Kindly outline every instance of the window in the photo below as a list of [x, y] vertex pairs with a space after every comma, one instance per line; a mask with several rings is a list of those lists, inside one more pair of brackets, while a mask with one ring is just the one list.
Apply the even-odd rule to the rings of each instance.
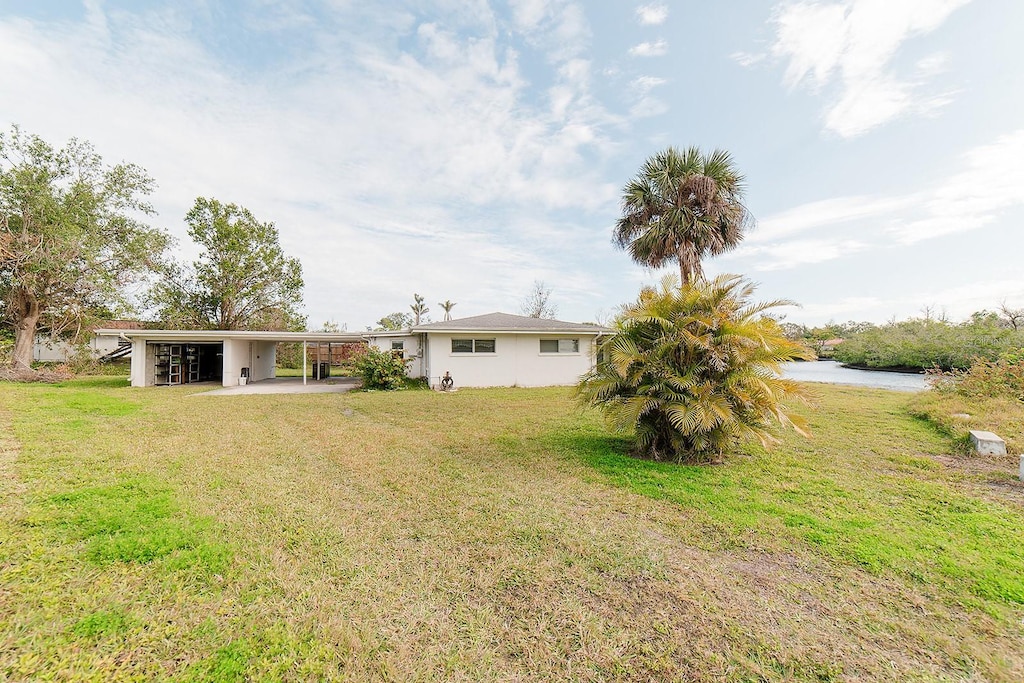
[[452, 339], [452, 353], [496, 353], [496, 339]]
[[404, 359], [404, 341], [391, 341], [391, 347], [392, 353], [397, 356]]
[[570, 339], [540, 339], [540, 353], [579, 353], [579, 339], [574, 338]]

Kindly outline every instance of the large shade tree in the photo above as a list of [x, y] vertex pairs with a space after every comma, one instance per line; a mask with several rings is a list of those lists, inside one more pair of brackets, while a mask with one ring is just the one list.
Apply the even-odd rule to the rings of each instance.
[[155, 268], [170, 240], [166, 233], [141, 221], [155, 211], [144, 199], [155, 185], [143, 168], [127, 163], [107, 166], [89, 143], [73, 139], [60, 149], [14, 126], [8, 133], [0, 133], [0, 287], [4, 323], [13, 328], [15, 341], [11, 366], [26, 370], [32, 362], [34, 338], [41, 328], [56, 334], [79, 325], [94, 312], [123, 313], [131, 308], [129, 285]]
[[803, 421], [788, 412], [786, 401], [802, 396], [799, 383], [779, 377], [782, 362], [811, 356], [804, 345], [786, 338], [780, 325], [763, 313], [774, 306], [788, 305], [790, 301], [751, 302], [754, 286], [737, 275], [722, 275], [711, 281], [701, 280], [679, 287], [673, 275], [664, 279], [659, 290], [643, 289], [636, 303], [627, 307], [617, 323], [617, 332], [602, 343], [596, 368], [583, 378], [576, 391], [581, 402], [601, 408], [614, 429], [635, 433], [635, 453], [652, 459], [703, 464], [716, 459], [741, 440], [753, 438], [766, 445], [774, 441], [780, 427], [789, 425], [804, 433]]
[[162, 322], [168, 326], [228, 330], [265, 329], [276, 330], [305, 329], [305, 318], [299, 314], [304, 284], [301, 263], [295, 258], [287, 257], [279, 243], [278, 231], [273, 223], [258, 221], [248, 209], [232, 203], [225, 204], [215, 199], [199, 198], [185, 217], [190, 237], [203, 249], [200, 258], [188, 267], [177, 264], [171, 265], [151, 293], [151, 302], [158, 310]]
[[673, 261], [678, 263], [681, 280], [684, 285], [703, 276], [702, 258], [723, 253], [735, 247], [752, 224], [752, 218], [742, 202], [743, 180], [729, 152], [717, 149], [706, 155], [696, 146], [682, 150], [671, 147], [647, 159], [640, 171], [624, 188], [622, 199], [622, 216], [617, 222], [614, 233], [615, 244], [627, 250], [636, 263], [656, 268]]

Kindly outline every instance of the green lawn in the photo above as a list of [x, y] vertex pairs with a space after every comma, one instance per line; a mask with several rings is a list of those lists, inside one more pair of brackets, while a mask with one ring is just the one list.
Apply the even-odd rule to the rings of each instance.
[[822, 386], [816, 407], [803, 409], [815, 433], [810, 441], [791, 434], [772, 452], [751, 448], [714, 467], [692, 469], [625, 458], [626, 442], [606, 432], [597, 414], [575, 408], [566, 388], [207, 397], [188, 387], [130, 389], [121, 378], [95, 378], [56, 386], [0, 385], [0, 677], [11, 680], [638, 680], [1023, 680], [1024, 668], [1024, 495], [1013, 460], [981, 462], [958, 456], [954, 440], [909, 414], [905, 393]]

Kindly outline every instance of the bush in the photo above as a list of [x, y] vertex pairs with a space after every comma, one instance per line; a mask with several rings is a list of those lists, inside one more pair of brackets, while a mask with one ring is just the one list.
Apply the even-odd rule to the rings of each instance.
[[365, 389], [395, 390], [404, 388], [406, 384], [407, 372], [406, 366], [407, 362], [398, 352], [384, 351], [372, 347], [356, 360], [356, 370], [363, 380]]
[[978, 358], [966, 371], [935, 372], [929, 373], [929, 380], [933, 388], [940, 392], [955, 393], [970, 398], [1008, 398], [1024, 402], [1024, 348], [1003, 354], [999, 359], [993, 361]]
[[799, 384], [780, 377], [780, 363], [813, 355], [803, 344], [787, 339], [777, 321], [763, 315], [764, 310], [790, 302], [751, 303], [754, 286], [739, 276], [723, 275], [710, 282], [700, 281], [679, 288], [672, 277], [664, 279], [660, 291], [644, 290], [635, 304], [628, 306], [617, 324], [618, 332], [601, 345], [596, 369], [584, 377], [576, 391], [581, 402], [601, 408], [615, 430], [635, 430], [635, 453], [644, 457], [694, 463], [709, 463], [742, 439], [757, 438], [764, 446], [775, 441], [779, 427], [789, 425], [806, 435], [800, 418], [789, 415], [783, 402], [789, 397], [803, 397]]
[[982, 312], [974, 315], [966, 322], [958, 324], [932, 319], [911, 319], [865, 330], [847, 339], [835, 349], [834, 357], [842, 363], [873, 368], [910, 368], [923, 370], [936, 367], [942, 370], [967, 370], [976, 358], [994, 361], [1002, 354], [1024, 345], [1024, 333], [1001, 325], [998, 317]]

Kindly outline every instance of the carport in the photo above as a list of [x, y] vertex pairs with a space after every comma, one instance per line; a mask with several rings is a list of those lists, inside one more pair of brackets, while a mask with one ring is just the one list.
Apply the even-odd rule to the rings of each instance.
[[201, 330], [125, 330], [99, 329], [95, 335], [117, 337], [132, 344], [130, 378], [132, 386], [140, 387], [185, 384], [193, 382], [219, 380], [226, 387], [273, 378], [276, 374], [276, 351], [278, 343], [301, 343], [303, 350], [303, 385], [308, 379], [307, 347], [315, 343], [318, 355], [321, 345], [327, 344], [328, 356], [332, 345], [365, 342], [363, 335], [347, 333]]

